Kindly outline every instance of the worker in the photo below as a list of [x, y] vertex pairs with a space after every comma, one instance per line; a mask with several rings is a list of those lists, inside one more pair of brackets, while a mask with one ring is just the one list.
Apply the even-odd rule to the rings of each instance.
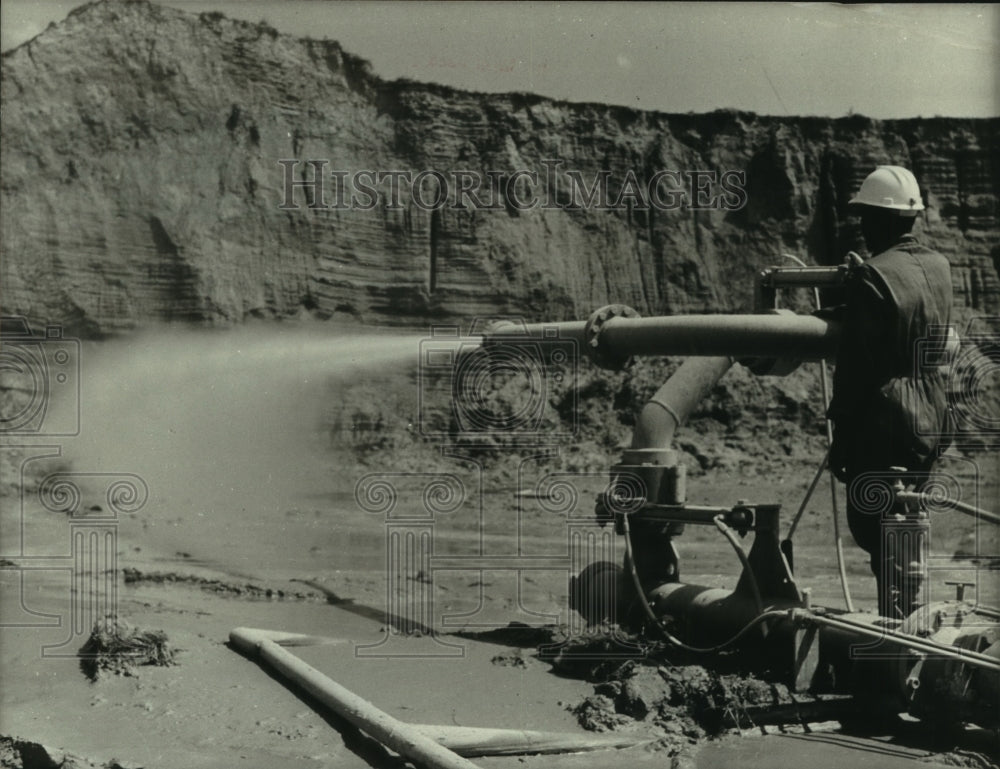
[[908, 538], [884, 536], [884, 516], [859, 507], [858, 501], [872, 498], [863, 486], [878, 476], [883, 489], [894, 481], [892, 468], [906, 468], [905, 481], [919, 489], [926, 483], [936, 458], [947, 446], [950, 421], [944, 375], [932, 353], [938, 345], [941, 357], [957, 338], [946, 344], [953, 297], [949, 263], [942, 255], [919, 243], [911, 232], [918, 213], [924, 209], [918, 184], [912, 172], [900, 166], [880, 166], [865, 179], [856, 196], [849, 201], [850, 209], [859, 215], [861, 231], [870, 259], [858, 261], [849, 271], [845, 305], [838, 310], [844, 327], [835, 367], [833, 393], [828, 415], [835, 429], [829, 459], [833, 473], [848, 486], [848, 524], [856, 543], [869, 554], [877, 586], [879, 615], [902, 618], [915, 609], [925, 567], [918, 547], [903, 553], [897, 543]]

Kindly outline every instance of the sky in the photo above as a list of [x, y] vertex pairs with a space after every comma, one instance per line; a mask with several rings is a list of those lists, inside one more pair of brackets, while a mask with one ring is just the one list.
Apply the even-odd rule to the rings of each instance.
[[[386, 79], [402, 77], [486, 92], [529, 91], [558, 99], [610, 103], [667, 112], [701, 112], [728, 107], [765, 114], [839, 116], [855, 112], [877, 118], [1000, 115], [1000, 7], [990, 4], [917, 4], [737, 3], [333, 2], [321, 0], [161, 0], [163, 4], [194, 12], [217, 10], [229, 16], [268, 23], [286, 34], [335, 39], [347, 50], [371, 61], [375, 73]], [[0, 12], [3, 51], [20, 44], [81, 3], [58, 0], [4, 0]]]

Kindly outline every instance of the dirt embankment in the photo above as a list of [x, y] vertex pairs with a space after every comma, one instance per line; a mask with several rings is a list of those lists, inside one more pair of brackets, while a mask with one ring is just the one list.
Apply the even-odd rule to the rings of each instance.
[[[451, 370], [385, 371], [335, 383], [323, 418], [331, 446], [349, 450], [354, 461], [373, 470], [388, 464], [404, 471], [445, 470], [452, 461], [442, 456], [441, 447], [451, 446], [482, 462], [499, 485], [514, 483], [523, 454], [525, 413], [537, 443], [557, 447], [548, 464], [573, 473], [606, 472], [630, 443], [636, 417], [652, 395], [678, 367], [680, 359], [638, 359], [624, 372], [602, 371], [583, 358], [569, 369], [536, 369], [537, 377], [490, 375], [488, 365], [476, 380], [479, 389], [453, 397]], [[827, 437], [819, 364], [809, 363], [785, 377], [757, 377], [738, 363], [720, 380], [677, 433], [674, 441], [695, 487], [704, 479], [717, 474], [755, 479], [765, 488], [814, 470], [826, 455]], [[966, 345], [948, 373], [948, 392], [955, 416], [952, 452], [979, 467], [984, 484], [994, 478], [991, 425], [1000, 422], [1000, 379], [995, 376], [998, 348]], [[995, 492], [977, 489], [983, 507], [997, 504]], [[486, 426], [469, 431], [469, 424]]]
[[[929, 206], [921, 229], [952, 264], [956, 301], [964, 314], [999, 315], [996, 120], [768, 117], [730, 111], [678, 116], [595, 104], [564, 103], [528, 94], [482, 94], [405, 81], [386, 82], [335, 42], [295, 39], [267, 27], [140, 2], [92, 2], [3, 57], [4, 260], [0, 270], [6, 312], [89, 335], [116, 333], [155, 321], [217, 324], [309, 314], [361, 319], [369, 323], [421, 325], [514, 313], [532, 321], [581, 318], [610, 301], [629, 304], [645, 315], [746, 310], [751, 306], [753, 276], [788, 251], [813, 264], [834, 264], [859, 245], [845, 203], [874, 165], [893, 161], [913, 168]], [[384, 201], [370, 210], [308, 208], [303, 188], [288, 207], [282, 158], [298, 161], [293, 182], [311, 178], [314, 159], [323, 173], [369, 169], [480, 174], [536, 173], [535, 197], [553, 204], [521, 211], [507, 196], [492, 208], [420, 207], [404, 189], [398, 206]], [[737, 210], [709, 206], [681, 184], [681, 205], [571, 205], [572, 173], [589, 188], [602, 172], [608, 175], [607, 200], [616, 201], [629, 180], [645, 189], [660, 172], [705, 172], [706, 199], [720, 200], [724, 172], [744, 174], [745, 205]], [[334, 206], [335, 190], [325, 189], [324, 203]]]

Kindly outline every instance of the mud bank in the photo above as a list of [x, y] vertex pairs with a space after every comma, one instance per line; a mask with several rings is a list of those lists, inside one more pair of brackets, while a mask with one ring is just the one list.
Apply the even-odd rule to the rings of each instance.
[[212, 578], [174, 572], [144, 572], [136, 568], [126, 567], [121, 574], [125, 585], [147, 584], [154, 585], [186, 586], [222, 596], [252, 600], [329, 601], [328, 597], [317, 591], [312, 592], [286, 589], [251, 583], [240, 584]]
[[48, 747], [38, 743], [6, 736], [0, 736], [0, 765], [8, 769], [138, 769], [135, 765], [121, 762], [115, 759], [104, 763], [96, 763], [57, 748]]

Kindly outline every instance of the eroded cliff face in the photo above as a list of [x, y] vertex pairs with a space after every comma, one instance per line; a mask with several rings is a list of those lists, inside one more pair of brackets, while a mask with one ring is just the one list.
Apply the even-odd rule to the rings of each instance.
[[[846, 201], [877, 162], [913, 167], [929, 203], [923, 233], [952, 263], [957, 305], [965, 311], [1000, 316], [997, 138], [1000, 120], [771, 118], [736, 112], [672, 115], [590, 104], [568, 104], [524, 94], [486, 95], [403, 81], [384, 82], [336, 43], [301, 40], [214, 14], [195, 15], [140, 2], [102, 2], [85, 7], [4, 57], [2, 87], [3, 312], [93, 335], [121, 332], [156, 319], [225, 324], [256, 317], [349, 315], [374, 323], [417, 324], [519, 313], [533, 320], [582, 317], [605, 302], [626, 302], [645, 314], [748, 310], [754, 272], [789, 251], [818, 264], [835, 262], [857, 244], [846, 216]], [[496, 172], [501, 182], [524, 170], [540, 174], [535, 194], [557, 204], [521, 211], [507, 196], [493, 209], [422, 208], [404, 194], [397, 208], [384, 198], [371, 211], [308, 207], [305, 188], [294, 189], [294, 208], [287, 207], [283, 160], [296, 160], [295, 180], [312, 177], [307, 160], [325, 160], [324, 172], [370, 169]], [[631, 172], [642, 186], [661, 170], [745, 171], [745, 207], [667, 207], [570, 210], [566, 193], [569, 170], [588, 180], [606, 171], [610, 198], [617, 199]], [[717, 182], [706, 187], [709, 199], [724, 193]], [[560, 165], [546, 187], [546, 163]]]

